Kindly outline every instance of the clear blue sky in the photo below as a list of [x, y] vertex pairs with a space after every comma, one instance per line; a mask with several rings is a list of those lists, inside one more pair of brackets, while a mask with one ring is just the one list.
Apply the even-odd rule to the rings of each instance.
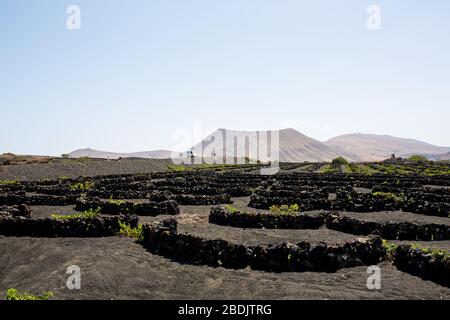
[[[418, 139], [450, 147], [450, 2], [446, 0], [374, 0], [312, 1], [290, 0], [69, 0], [0, 0], [0, 151], [24, 154], [59, 154], [86, 147], [123, 152], [172, 148], [171, 134], [178, 129], [192, 130], [194, 121], [202, 121], [205, 130], [219, 128], [255, 130], [292, 127], [321, 141], [337, 135], [355, 132], [388, 134]], [[366, 28], [367, 8], [371, 3], [381, 6], [382, 30], [371, 31]], [[66, 27], [66, 9], [71, 3], [81, 7], [81, 30], [69, 31]]]

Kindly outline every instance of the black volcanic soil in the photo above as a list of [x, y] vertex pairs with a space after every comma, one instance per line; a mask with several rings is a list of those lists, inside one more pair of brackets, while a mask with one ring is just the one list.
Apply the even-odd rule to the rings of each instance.
[[366, 212], [362, 213], [348, 212], [339, 211], [340, 215], [367, 221], [380, 222], [409, 222], [419, 224], [439, 224], [446, 225], [450, 226], [450, 219], [445, 217], [429, 216], [400, 211], [380, 212]]
[[327, 229], [309, 230], [277, 229], [248, 229], [214, 225], [215, 224], [182, 224], [178, 226], [179, 233], [187, 233], [209, 239], [223, 239], [233, 243], [251, 245], [265, 245], [281, 243], [285, 241], [295, 244], [303, 241], [307, 241], [313, 243], [323, 242], [329, 245], [336, 245], [343, 244], [357, 238], [357, 236]]
[[[12, 287], [38, 295], [52, 289], [56, 299], [446, 299], [450, 299], [450, 289], [400, 271], [387, 262], [379, 264], [382, 274], [382, 290], [370, 290], [365, 286], [368, 276], [367, 267], [342, 269], [335, 273], [306, 272], [302, 273], [272, 273], [247, 269], [234, 270], [184, 264], [150, 253], [132, 239], [118, 237], [98, 238], [52, 238], [6, 237], [0, 236], [0, 300], [4, 297], [6, 290]], [[168, 218], [176, 218], [179, 223], [179, 231], [212, 239], [220, 238], [236, 243], [257, 245], [287, 241], [294, 243], [305, 240], [313, 242], [321, 241], [330, 244], [340, 244], [358, 237], [353, 235], [327, 229], [301, 230], [245, 229], [219, 226], [207, 223], [211, 206], [180, 206], [181, 214], [176, 216], [140, 217], [140, 223], [152, 222]], [[63, 176], [72, 177], [91, 175], [152, 172], [165, 170], [171, 160], [143, 160], [127, 159], [119, 161], [100, 161], [94, 160], [84, 163], [71, 160], [39, 164], [4, 166], [0, 172], [0, 179], [39, 180]], [[341, 214], [368, 221], [406, 221], [420, 223], [435, 223], [449, 225], [449, 219], [401, 212], [391, 212], [355, 213], [341, 212]], [[32, 218], [48, 218], [52, 214], [74, 214], [74, 206], [32, 206]], [[65, 270], [71, 265], [77, 265], [81, 268], [82, 290], [68, 290], [65, 285], [68, 275]], [[397, 241], [397, 243], [416, 243], [424, 247], [450, 251], [450, 241], [419, 242]], [[268, 212], [247, 207], [250, 197], [233, 198], [235, 208], [249, 212]], [[133, 199], [133, 201], [148, 201], [145, 199]]]
[[[301, 273], [270, 273], [246, 269], [242, 270], [233, 270], [181, 264], [150, 253], [130, 239], [116, 237], [87, 239], [69, 238], [14, 238], [0, 237], [0, 296], [4, 296], [9, 286], [36, 294], [52, 289], [57, 299], [450, 299], [450, 289], [446, 288], [399, 271], [387, 263], [380, 264], [382, 275], [382, 290], [367, 290], [366, 283], [368, 275], [366, 267], [344, 269], [332, 274], [311, 272]], [[66, 268], [74, 264], [81, 268], [81, 290], [70, 290], [65, 287], [67, 277]]]
[[31, 217], [34, 219], [39, 219], [51, 217], [52, 214], [64, 215], [68, 215], [76, 213], [80, 213], [74, 210], [74, 206], [72, 205], [68, 205], [70, 206], [29, 206], [31, 210]]
[[[0, 297], [4, 297], [6, 290], [11, 287], [37, 294], [47, 290], [53, 290], [56, 299], [450, 299], [450, 289], [400, 271], [386, 262], [380, 264], [382, 275], [382, 290], [368, 290], [366, 284], [368, 275], [366, 267], [342, 269], [335, 273], [271, 273], [247, 269], [233, 270], [184, 264], [152, 254], [131, 239], [117, 237], [84, 239], [80, 238], [20, 238], [0, 236]], [[257, 244], [278, 243], [284, 241], [296, 242], [306, 240], [314, 242], [323, 241], [329, 244], [339, 244], [357, 237], [328, 229], [310, 230], [282, 230], [244, 229], [218, 226], [206, 223], [211, 206], [180, 206], [181, 214], [175, 218], [179, 221], [179, 231], [210, 238], [222, 238], [236, 243]], [[32, 214], [34, 218], [49, 216], [53, 213], [62, 214], [74, 213], [73, 206], [32, 206]], [[65, 273], [68, 266], [75, 264], [81, 268], [82, 290], [68, 290], [65, 283], [69, 275]], [[427, 247], [446, 249], [450, 247], [450, 241], [437, 242], [414, 242]], [[169, 216], [140, 217], [141, 222], [160, 220]], [[245, 206], [249, 198], [235, 198], [235, 206]]]
[[92, 159], [87, 161], [78, 161], [74, 159], [58, 159], [45, 164], [25, 164], [2, 166], [0, 168], [0, 180], [14, 180], [18, 179], [23, 181], [30, 180], [56, 179], [63, 176], [70, 178], [76, 178], [80, 176], [89, 176], [119, 174], [149, 173], [167, 170], [167, 166], [173, 164], [170, 159], [129, 159], [113, 160], [109, 161]]

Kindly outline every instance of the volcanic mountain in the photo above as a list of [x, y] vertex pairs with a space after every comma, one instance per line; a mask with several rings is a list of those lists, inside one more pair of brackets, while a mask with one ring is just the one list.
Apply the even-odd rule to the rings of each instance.
[[350, 154], [341, 152], [339, 147], [330, 146], [324, 143], [307, 136], [293, 129], [288, 129], [269, 131], [239, 131], [223, 129], [216, 130], [199, 143], [191, 148], [196, 155], [203, 154], [204, 157], [219, 157], [226, 156], [227, 158], [234, 157], [247, 157], [264, 161], [270, 160], [270, 149], [276, 150], [277, 148], [271, 144], [272, 140], [277, 139], [278, 135], [279, 147], [279, 160], [283, 162], [318, 161], [329, 161], [339, 156], [343, 155], [350, 160], [354, 160]]
[[424, 142], [412, 139], [399, 138], [387, 135], [381, 135], [356, 133], [354, 134], [349, 134], [336, 137], [324, 142], [331, 147], [339, 148], [343, 154], [350, 154], [352, 158], [358, 161], [376, 161], [388, 158], [394, 153], [397, 157], [408, 157], [412, 155], [418, 154], [433, 158], [433, 156], [440, 155], [449, 151], [450, 151], [450, 148], [440, 147]]
[[162, 159], [171, 158], [172, 151], [164, 150], [159, 150], [139, 152], [129, 153], [122, 153], [103, 151], [88, 148], [76, 150], [68, 154], [70, 158], [78, 158], [83, 157], [96, 158], [109, 159], [130, 158], [147, 158]]
[[[366, 134], [358, 133], [339, 136], [324, 142], [319, 141], [305, 135], [294, 129], [290, 128], [281, 130], [265, 131], [240, 131], [224, 129], [216, 130], [184, 153], [186, 155], [202, 156], [206, 158], [213, 157], [217, 158], [224, 157], [228, 158], [243, 157], [263, 161], [271, 160], [270, 149], [279, 151], [279, 160], [283, 162], [297, 162], [310, 161], [314, 162], [329, 161], [339, 156], [344, 157], [350, 161], [378, 161], [390, 158], [393, 153], [398, 157], [407, 157], [417, 154], [426, 156], [431, 159], [445, 159], [449, 157], [450, 148], [437, 146], [417, 140], [401, 138], [385, 135]], [[133, 157], [140, 158], [171, 158], [173, 153], [167, 150], [160, 150], [130, 153], [120, 153], [101, 151], [90, 149], [81, 149], [70, 153], [69, 157], [76, 158], [83, 157], [116, 159]], [[274, 142], [279, 141], [278, 146]]]

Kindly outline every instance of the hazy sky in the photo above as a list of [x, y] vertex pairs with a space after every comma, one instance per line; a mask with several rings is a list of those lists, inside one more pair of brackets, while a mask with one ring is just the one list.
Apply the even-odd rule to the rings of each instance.
[[[318, 0], [312, 1], [290, 0], [69, 0], [0, 0], [0, 152], [56, 155], [84, 147], [123, 152], [170, 148], [175, 144], [170, 137], [175, 130], [193, 130], [195, 121], [201, 122], [205, 131], [221, 128], [256, 130], [292, 127], [316, 139], [325, 140], [337, 135], [356, 132], [388, 134], [418, 139], [450, 147], [450, 0], [369, 0]], [[81, 8], [81, 29], [69, 31], [66, 26], [67, 7], [73, 4]], [[368, 5], [377, 4], [381, 9], [381, 30], [369, 30], [366, 25]]]

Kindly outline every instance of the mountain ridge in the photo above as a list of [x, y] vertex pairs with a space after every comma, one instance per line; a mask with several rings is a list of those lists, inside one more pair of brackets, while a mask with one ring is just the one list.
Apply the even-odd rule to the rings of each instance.
[[337, 136], [324, 142], [329, 145], [340, 148], [344, 152], [349, 152], [353, 154], [357, 161], [375, 161], [387, 158], [392, 154], [401, 157], [408, 157], [412, 155], [417, 154], [428, 156], [443, 154], [450, 151], [450, 148], [437, 146], [416, 139], [395, 137], [390, 135], [382, 135], [355, 133]]
[[[261, 157], [254, 146], [262, 144], [269, 137], [278, 135], [279, 141], [280, 161], [287, 162], [297, 162], [310, 161], [314, 162], [329, 161], [339, 156], [343, 156], [350, 161], [379, 161], [389, 158], [393, 153], [398, 157], [407, 157], [414, 154], [424, 155], [432, 159], [448, 159], [450, 152], [450, 147], [437, 146], [419, 140], [408, 138], [401, 138], [389, 135], [384, 135], [357, 133], [340, 135], [325, 141], [320, 141], [310, 137], [292, 128], [277, 130], [247, 131], [218, 128], [184, 153], [192, 151], [196, 155], [223, 157], [221, 156], [232, 157], [241, 152], [239, 156], [245, 155], [253, 159], [258, 159], [262, 161], [269, 161], [270, 157]], [[72, 158], [86, 157], [115, 159], [131, 157], [144, 158], [171, 158], [173, 152], [169, 150], [160, 150], [126, 153], [103, 151], [87, 148], [75, 150], [67, 155]], [[174, 154], [182, 154], [178, 152]]]
[[[286, 162], [309, 161], [329, 161], [341, 155], [339, 152], [335, 152], [333, 148], [328, 146], [321, 142], [303, 134], [294, 129], [290, 128], [279, 130], [246, 131], [236, 130], [230, 130], [221, 128], [213, 132], [191, 148], [197, 154], [207, 154], [207, 156], [213, 156], [209, 151], [213, 151], [215, 157], [220, 157], [224, 156], [229, 157], [236, 156], [235, 148], [242, 152], [239, 156], [245, 156], [254, 159], [258, 159], [262, 161], [267, 161], [271, 158], [262, 152], [258, 152], [257, 148], [251, 148], [250, 145], [255, 146], [265, 146], [264, 142], [266, 138], [278, 133], [279, 139], [280, 161]], [[217, 142], [221, 138], [225, 141]], [[220, 146], [225, 146], [225, 153], [223, 147]], [[240, 144], [236, 145], [239, 140]], [[242, 143], [247, 144], [245, 147]]]
[[157, 150], [136, 152], [126, 153], [114, 152], [97, 150], [89, 148], [82, 149], [78, 149], [71, 152], [67, 155], [71, 158], [79, 158], [83, 157], [98, 158], [110, 159], [129, 158], [134, 158], [157, 159], [166, 159], [171, 157], [173, 151], [167, 150]]

